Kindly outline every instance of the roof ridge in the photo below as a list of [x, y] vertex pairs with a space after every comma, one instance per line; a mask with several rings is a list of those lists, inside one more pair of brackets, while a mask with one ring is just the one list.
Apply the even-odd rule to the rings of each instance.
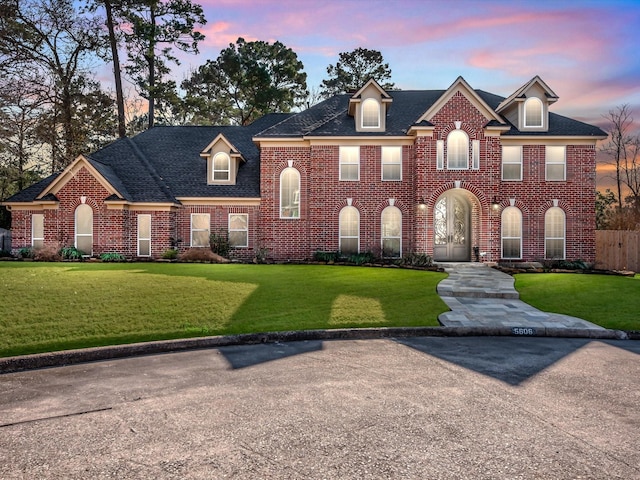
[[177, 203], [177, 200], [166, 183], [164, 181], [162, 177], [153, 166], [149, 160], [134, 141], [130, 138], [126, 137], [125, 139], [132, 148], [134, 153], [141, 161], [150, 174], [164, 193], [175, 202]]

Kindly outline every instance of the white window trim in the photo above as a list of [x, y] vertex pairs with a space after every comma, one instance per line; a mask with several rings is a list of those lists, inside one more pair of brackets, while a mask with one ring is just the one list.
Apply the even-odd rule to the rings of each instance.
[[[537, 97], [530, 97], [525, 100], [523, 108], [523, 113], [524, 117], [523, 120], [523, 124], [525, 128], [544, 128], [545, 122], [544, 105], [541, 99]], [[527, 103], [539, 103], [540, 107], [540, 125], [527, 125]]]
[[385, 257], [388, 258], [402, 258], [402, 213], [399, 208], [394, 206], [390, 205], [384, 208], [381, 214], [381, 233], [383, 230], [382, 218], [385, 210], [389, 208], [393, 208], [397, 210], [399, 215], [400, 221], [400, 228], [399, 232], [400, 232], [398, 236], [381, 236], [381, 252], [385, 253], [384, 252], [384, 240], [390, 239], [391, 240], [399, 240], [399, 252], [397, 257]]
[[[552, 207], [545, 212], [544, 225], [545, 236], [544, 239], [544, 247], [545, 251], [544, 256], [545, 259], [550, 259], [547, 254], [547, 240], [563, 240], [563, 249], [562, 258], [558, 259], [553, 257], [552, 259], [562, 260], [566, 259], [566, 212], [559, 207]], [[547, 236], [547, 222], [546, 216], [549, 211], [554, 208], [558, 208], [563, 214], [563, 227], [564, 237], [553, 237]]]
[[[381, 125], [381, 109], [380, 102], [373, 98], [367, 98], [362, 102], [361, 107], [361, 129], [379, 129]], [[377, 125], [365, 125], [364, 122], [365, 117], [364, 113], [365, 109], [365, 104], [373, 104], [374, 102], [376, 106], [377, 116]]]
[[[360, 253], [360, 226], [361, 228], [360, 219], [360, 211], [356, 207], [350, 206], [346, 206], [348, 207], [343, 207], [339, 213], [339, 251], [342, 251], [342, 239], [357, 239], [357, 253]], [[342, 236], [342, 213], [345, 208], [353, 208], [357, 213], [358, 223], [357, 236]]]
[[[93, 212], [93, 208], [89, 207], [91, 206], [84, 203], [77, 206], [74, 215], [74, 247], [78, 250], [78, 240], [77, 242], [78, 237], [91, 237], [92, 251], [84, 255], [85, 257], [93, 255], [93, 223], [94, 217]], [[91, 210], [91, 215], [92, 219], [91, 226], [91, 232], [87, 233], [79, 234], [77, 230], [78, 221], [77, 220], [78, 208], [82, 205], [87, 205]]]
[[[545, 181], [554, 182], [562, 182], [566, 181], [566, 146], [556, 146], [563, 148], [563, 162], [549, 162], [547, 155], [547, 148], [552, 146], [545, 146]], [[563, 179], [548, 179], [548, 165], [563, 165]]]
[[[511, 146], [519, 149], [520, 155], [520, 160], [518, 163], [514, 162], [504, 162], [504, 150], [505, 146], [503, 144], [501, 155], [501, 180], [507, 182], [521, 182], [523, 179], [523, 146]], [[519, 179], [508, 179], [504, 178], [504, 165], [519, 165], [520, 169], [519, 170]]]
[[444, 168], [444, 140], [437, 140], [436, 143], [436, 169], [439, 170], [443, 170]]
[[[139, 214], [137, 217], [137, 256], [142, 257], [151, 257], [151, 247], [152, 247], [151, 243], [152, 238], [151, 231], [152, 224], [151, 226], [152, 219], [150, 214]], [[140, 217], [148, 217], [149, 221], [149, 237], [147, 238], [140, 235]], [[149, 254], [143, 256], [140, 252], [140, 242], [145, 240], [149, 240]]]
[[[381, 146], [381, 181], [385, 181], [394, 182], [402, 181], [403, 173], [402, 151], [402, 147], [398, 146]], [[399, 165], [400, 169], [400, 178], [386, 179], [384, 177], [384, 165]], [[398, 156], [399, 160], [400, 161], [391, 163], [390, 162], [384, 163], [384, 151], [396, 150], [400, 152]]]
[[[340, 146], [339, 149], [339, 181], [360, 181], [360, 146]], [[342, 165], [357, 165], [357, 178], [353, 179], [348, 179], [342, 178]], [[343, 162], [343, 152], [346, 152], [346, 149], [353, 149], [353, 151], [357, 151], [357, 162], [349, 163]]]
[[[229, 183], [231, 180], [231, 169], [232, 159], [227, 153], [223, 152], [218, 152], [212, 157], [211, 172], [211, 183]], [[223, 155], [227, 161], [228, 169], [216, 170], [215, 165], [215, 160], [219, 155]], [[224, 179], [216, 179], [214, 175], [218, 172], [226, 172], [228, 178]]]
[[[279, 184], [279, 218], [286, 220], [293, 220], [300, 219], [301, 212], [300, 203], [300, 196], [301, 176], [299, 170], [293, 167], [287, 167], [280, 173]], [[297, 173], [298, 189], [294, 191], [294, 196], [293, 205], [297, 204], [298, 208], [297, 215], [293, 216], [284, 216], [283, 213], [282, 183], [283, 176], [290, 171]]]
[[479, 170], [480, 168], [480, 141], [478, 140], [472, 140], [472, 170]]
[[[450, 132], [447, 137], [447, 150], [446, 154], [447, 170], [458, 171], [469, 170], [470, 158], [469, 152], [470, 140], [469, 136], [466, 132], [462, 130], [457, 129]], [[466, 155], [466, 167], [451, 167], [449, 159], [449, 136], [455, 132], [461, 132], [466, 138], [466, 147], [465, 151]]]
[[[518, 210], [520, 214], [520, 233], [519, 237], [510, 237], [504, 236], [504, 215], [502, 216], [501, 221], [501, 258], [507, 260], [517, 260], [522, 259], [523, 253], [523, 218], [522, 211], [514, 206], [506, 208], [514, 208]], [[519, 251], [520, 255], [517, 257], [504, 257], [504, 239], [510, 240], [519, 239]]]
[[[194, 232], [207, 231], [211, 235], [211, 224], [210, 226], [211, 219], [209, 213], [191, 213], [190, 220], [190, 247], [200, 248], [208, 246], [206, 245], [194, 245], [193, 238]], [[207, 216], [208, 220], [208, 225], [206, 229], [194, 229], [193, 224], [193, 218], [197, 215], [202, 215]]]
[[[38, 241], [41, 242], [41, 245], [44, 245], [44, 214], [32, 214], [31, 221], [32, 225], [31, 226], [32, 233], [31, 231], [31, 244], [33, 248], [37, 248], [35, 244], [37, 240]], [[35, 220], [34, 222], [35, 217], [38, 217], [42, 219], [42, 237], [36, 236], [35, 227]]]
[[[249, 219], [247, 213], [229, 213], [228, 218], [228, 230], [229, 234], [232, 232], [242, 232], [246, 233], [246, 241], [244, 245], [232, 245], [232, 248], [248, 248], [249, 238]], [[246, 229], [231, 229], [231, 220], [232, 216], [242, 216], [246, 217]]]

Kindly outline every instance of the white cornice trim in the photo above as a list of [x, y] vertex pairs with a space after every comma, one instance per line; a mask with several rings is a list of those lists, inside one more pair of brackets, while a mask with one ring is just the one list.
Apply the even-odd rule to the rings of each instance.
[[261, 201], [260, 197], [184, 197], [177, 197], [178, 200], [185, 206], [203, 205], [210, 206], [219, 206], [223, 205], [228, 206], [259, 206]]

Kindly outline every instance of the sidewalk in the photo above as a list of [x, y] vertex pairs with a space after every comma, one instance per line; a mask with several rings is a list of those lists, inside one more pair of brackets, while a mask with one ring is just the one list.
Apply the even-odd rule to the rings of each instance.
[[578, 318], [560, 314], [543, 312], [519, 300], [519, 295], [514, 286], [514, 278], [482, 263], [442, 263], [440, 264], [450, 276], [438, 284], [437, 289], [438, 293], [451, 310], [440, 315], [439, 320], [444, 327], [530, 328], [606, 330], [602, 327]]

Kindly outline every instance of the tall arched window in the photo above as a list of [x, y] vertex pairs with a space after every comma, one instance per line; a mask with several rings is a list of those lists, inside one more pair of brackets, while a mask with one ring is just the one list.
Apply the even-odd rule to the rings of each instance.
[[231, 163], [229, 155], [223, 152], [218, 152], [213, 158], [212, 180], [215, 182], [218, 181], [228, 181], [230, 178], [230, 167]]
[[392, 257], [396, 258], [401, 256], [402, 215], [400, 210], [394, 206], [388, 206], [382, 211], [381, 220], [381, 244], [383, 257]]
[[75, 211], [75, 247], [86, 255], [91, 255], [93, 247], [93, 212], [91, 207], [86, 204], [80, 204]]
[[530, 97], [525, 101], [524, 106], [525, 127], [543, 127], [543, 105], [541, 100], [536, 97]]
[[447, 169], [468, 169], [469, 163], [469, 137], [463, 130], [454, 130], [447, 136]]
[[380, 105], [376, 100], [372, 98], [367, 98], [362, 104], [362, 127], [376, 128], [380, 127]]
[[300, 218], [300, 173], [294, 167], [289, 167], [284, 169], [280, 176], [280, 218]]
[[511, 206], [504, 209], [501, 220], [502, 228], [502, 258], [507, 259], [520, 259], [522, 256], [522, 212], [516, 207]]
[[545, 258], [550, 259], [565, 259], [565, 234], [566, 230], [565, 223], [565, 213], [560, 207], [551, 207], [545, 214]]
[[339, 218], [339, 250], [344, 254], [351, 254], [359, 252], [359, 212], [354, 206], [346, 206], [340, 211]]

